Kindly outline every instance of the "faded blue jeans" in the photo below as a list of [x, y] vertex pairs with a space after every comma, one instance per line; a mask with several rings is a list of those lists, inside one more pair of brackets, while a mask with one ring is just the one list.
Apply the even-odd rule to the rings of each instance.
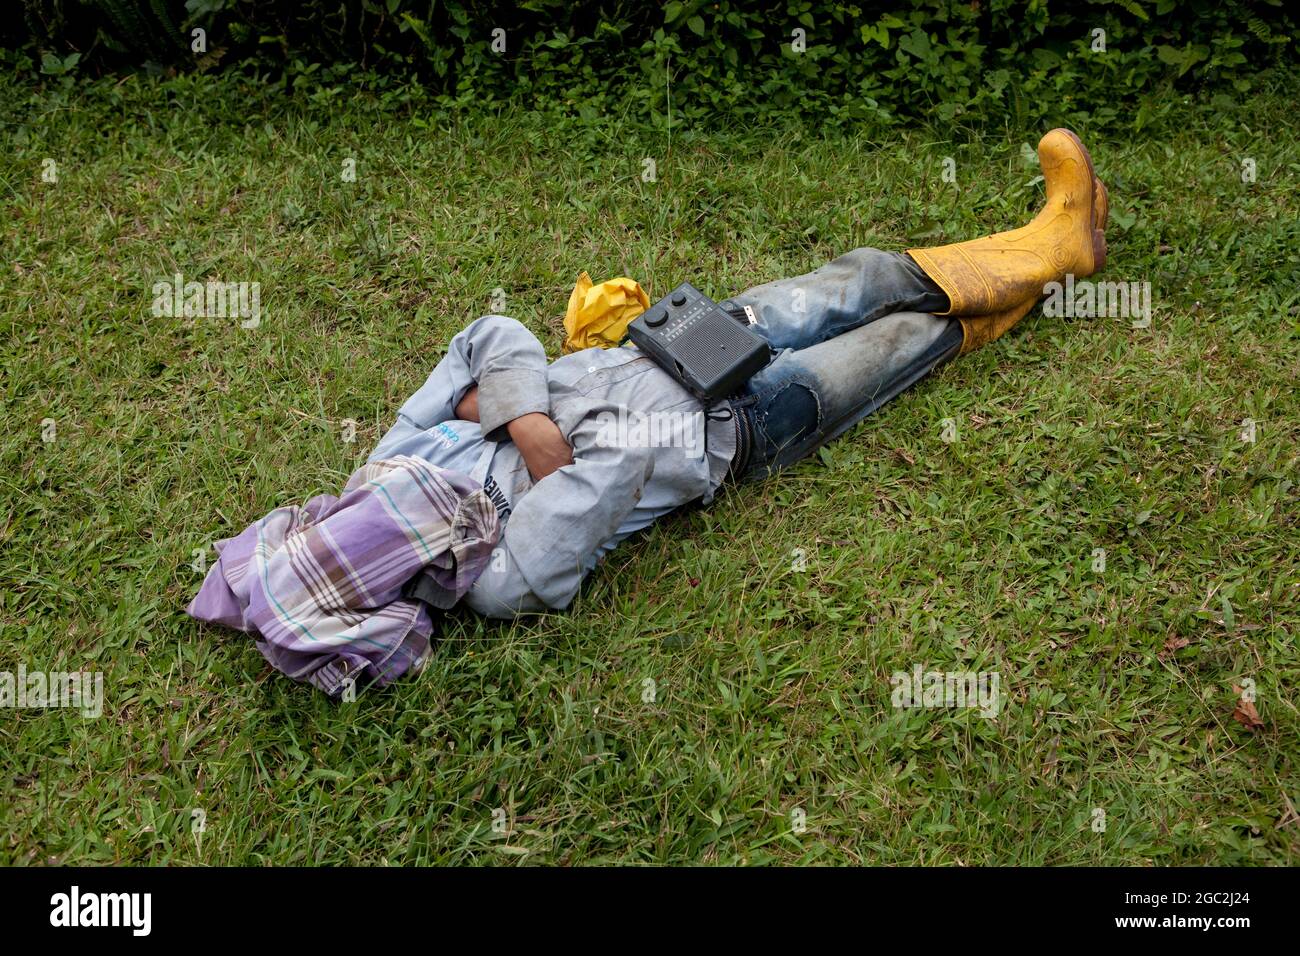
[[860, 247], [805, 275], [771, 282], [719, 303], [733, 312], [750, 305], [758, 322], [750, 327], [767, 340], [775, 355], [729, 403], [738, 420], [738, 447], [731, 474], [740, 481], [764, 477], [799, 460], [836, 437], [959, 352], [963, 334], [958, 320], [932, 314], [949, 308], [947, 296], [909, 256]]

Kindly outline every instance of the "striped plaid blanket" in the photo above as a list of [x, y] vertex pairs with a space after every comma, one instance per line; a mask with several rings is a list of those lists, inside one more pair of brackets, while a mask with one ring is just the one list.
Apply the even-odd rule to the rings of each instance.
[[[219, 556], [186, 613], [199, 620], [229, 626], [255, 635], [258, 649], [277, 670], [338, 697], [372, 682], [382, 686], [423, 663], [433, 628], [429, 602], [448, 609], [465, 593], [485, 567], [499, 535], [498, 515], [488, 496], [467, 477], [409, 456], [367, 463], [350, 477], [340, 498], [323, 494], [302, 505], [277, 508], [236, 536], [215, 545]], [[417, 582], [422, 600], [407, 596]]]

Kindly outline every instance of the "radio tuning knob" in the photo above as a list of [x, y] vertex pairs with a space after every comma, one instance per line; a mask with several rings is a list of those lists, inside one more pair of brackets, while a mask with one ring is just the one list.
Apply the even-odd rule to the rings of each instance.
[[667, 317], [665, 312], [660, 311], [656, 311], [647, 315], [646, 320], [646, 325], [653, 328], [661, 325], [665, 322]]
[[687, 302], [687, 296], [681, 292], [676, 292], [671, 298], [672, 305], [676, 307], [681, 307]]

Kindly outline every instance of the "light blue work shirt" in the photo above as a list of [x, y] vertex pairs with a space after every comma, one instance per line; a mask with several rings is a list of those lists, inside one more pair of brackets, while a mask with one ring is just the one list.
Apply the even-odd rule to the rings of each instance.
[[[736, 448], [736, 427], [724, 402], [714, 406], [707, 417], [701, 402], [634, 347], [582, 350], [549, 363], [538, 339], [516, 320], [491, 314], [475, 321], [452, 339], [447, 352], [422, 387], [401, 406], [396, 422], [371, 453], [371, 461], [406, 454], [470, 475], [496, 503], [503, 531], [492, 560], [464, 599], [477, 612], [496, 617], [568, 607], [586, 575], [600, 559], [630, 535], [678, 507], [700, 498], [707, 504], [726, 475]], [[508, 422], [533, 411], [549, 415], [572, 446], [574, 461], [535, 484], [505, 428]], [[457, 420], [454, 408], [474, 384], [478, 384], [479, 423]]]

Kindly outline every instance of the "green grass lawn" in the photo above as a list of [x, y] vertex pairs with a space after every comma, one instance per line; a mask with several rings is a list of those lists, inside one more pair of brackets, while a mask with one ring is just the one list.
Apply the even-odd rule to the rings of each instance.
[[[1026, 222], [1043, 196], [1037, 167], [1025, 158], [1040, 133], [925, 129], [830, 138], [795, 130], [656, 134], [510, 115], [442, 123], [337, 95], [289, 105], [229, 83], [187, 79], [103, 84], [40, 104], [27, 89], [1, 86], [0, 285], [0, 670], [102, 670], [105, 714], [91, 721], [65, 709], [0, 711], [0, 863], [473, 863], [1294, 864], [1300, 861], [1300, 534], [1297, 530], [1297, 303], [1300, 299], [1300, 156], [1289, 94], [1211, 107], [1188, 102], [1148, 132], [1080, 130], [1112, 192], [1109, 279], [1152, 283], [1152, 324], [1030, 316], [1001, 341], [946, 368], [786, 475], [670, 517], [620, 549], [591, 577], [571, 612], [504, 626], [454, 611], [428, 668], [394, 687], [339, 706], [271, 671], [245, 635], [196, 625], [182, 611], [201, 581], [194, 555], [274, 507], [339, 488], [464, 323], [491, 310], [493, 292], [558, 355], [566, 298], [579, 271], [637, 277], [653, 298], [686, 279], [718, 298], [813, 266], [855, 245], [895, 249], [975, 236]], [[154, 318], [151, 286], [174, 275], [260, 283], [264, 318], [256, 330], [224, 318]], [[914, 668], [999, 672], [1001, 713], [891, 707], [889, 676]], [[1234, 720], [1235, 686], [1253, 680], [1262, 727]], [[957, 184], [942, 182], [944, 156], [955, 159]], [[1242, 183], [1242, 158], [1255, 160], [1256, 182]]]

